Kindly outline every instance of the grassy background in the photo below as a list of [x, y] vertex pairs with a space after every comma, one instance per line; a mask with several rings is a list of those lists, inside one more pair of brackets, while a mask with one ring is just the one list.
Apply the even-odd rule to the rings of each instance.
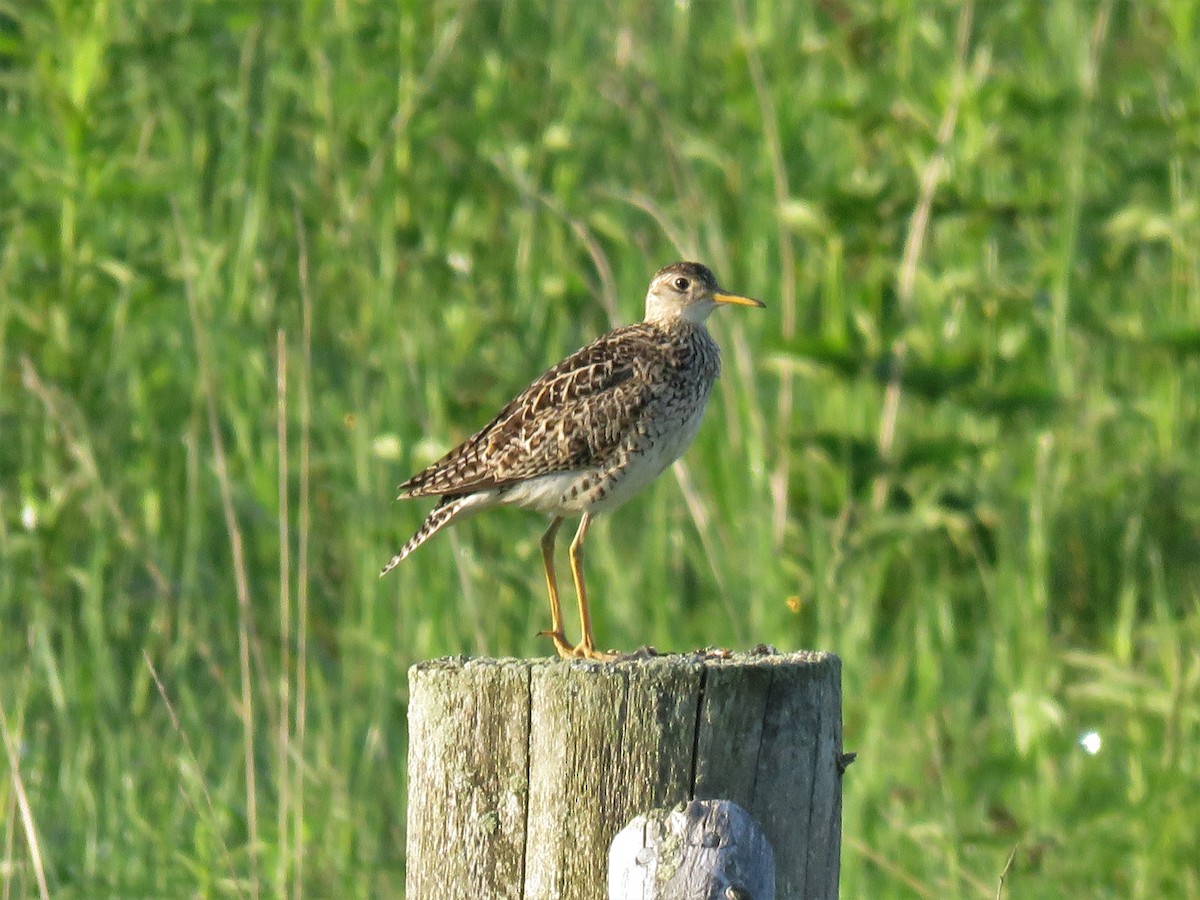
[[[846, 746], [861, 753], [845, 780], [844, 897], [992, 897], [1012, 851], [1009, 897], [1200, 897], [1195, 824], [1200, 778], [1200, 20], [1174, 1], [957, 3], [751, 0], [596, 4], [315, 0], [276, 2], [0, 1], [0, 680], [7, 777], [0, 782], [2, 897], [35, 895], [42, 876], [54, 897], [226, 895], [397, 896], [403, 889], [405, 667], [446, 653], [546, 654], [535, 634], [547, 621], [534, 515], [498, 510], [440, 536], [382, 583], [375, 574], [427, 509], [390, 502], [394, 485], [476, 428], [533, 376], [613, 323], [636, 319], [649, 273], [679, 256], [707, 260], [729, 288], [764, 298], [770, 309], [714, 315], [726, 370], [701, 434], [682, 467], [593, 531], [589, 568], [601, 645], [816, 647], [844, 657]], [[1092, 755], [1079, 742], [1093, 730], [1104, 742]]]

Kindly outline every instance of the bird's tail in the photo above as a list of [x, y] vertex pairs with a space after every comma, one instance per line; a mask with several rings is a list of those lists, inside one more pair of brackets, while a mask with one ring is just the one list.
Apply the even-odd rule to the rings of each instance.
[[393, 569], [417, 548], [442, 528], [461, 515], [485, 503], [487, 498], [479, 494], [470, 494], [451, 497], [442, 497], [417, 531], [390, 560], [379, 573], [381, 578]]

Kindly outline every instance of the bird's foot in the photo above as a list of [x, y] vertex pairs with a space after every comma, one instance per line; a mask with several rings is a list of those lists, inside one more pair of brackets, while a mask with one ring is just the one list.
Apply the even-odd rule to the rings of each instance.
[[601, 651], [597, 650], [590, 641], [586, 640], [573, 648], [572, 655], [574, 658], [605, 662], [612, 661], [618, 658], [619, 654]]
[[606, 652], [596, 649], [592, 642], [586, 639], [577, 645], [573, 646], [569, 643], [561, 630], [546, 630], [538, 633], [538, 637], [546, 637], [550, 638], [559, 657], [563, 659], [583, 659], [597, 661], [612, 661], [618, 658], [619, 654]]
[[538, 633], [538, 637], [548, 637], [550, 638], [559, 657], [565, 659], [577, 658], [575, 652], [576, 648], [569, 643], [561, 630], [546, 630]]

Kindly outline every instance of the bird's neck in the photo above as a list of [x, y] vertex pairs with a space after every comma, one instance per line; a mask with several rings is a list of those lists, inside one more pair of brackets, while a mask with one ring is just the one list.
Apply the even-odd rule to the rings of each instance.
[[687, 340], [706, 337], [711, 338], [707, 329], [702, 322], [695, 322], [678, 315], [660, 317], [646, 317], [644, 323], [653, 327], [668, 336], [670, 340], [682, 339]]
[[693, 327], [705, 330], [705, 323], [711, 310], [701, 310], [690, 307], [681, 311], [676, 308], [664, 310], [648, 305], [646, 310], [645, 321], [667, 329], [687, 328]]
[[691, 360], [696, 357], [703, 359], [703, 369], [712, 369], [713, 378], [719, 371], [719, 348], [715, 340], [703, 324], [690, 321], [683, 317], [678, 316], [667, 319], [657, 320], [647, 320], [645, 324], [657, 329], [661, 336], [664, 348], [670, 348], [668, 352], [682, 360]]

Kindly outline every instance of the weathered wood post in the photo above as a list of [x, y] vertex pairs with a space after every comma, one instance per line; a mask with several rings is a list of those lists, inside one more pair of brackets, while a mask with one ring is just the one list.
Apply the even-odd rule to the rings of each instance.
[[511, 898], [525, 900], [594, 900], [605, 897], [609, 843], [635, 816], [692, 799], [724, 799], [740, 805], [761, 828], [774, 853], [776, 898], [837, 898], [841, 803], [841, 727], [840, 660], [827, 653], [632, 658], [613, 663], [450, 658], [417, 664], [410, 670], [407, 867], [407, 898]]

